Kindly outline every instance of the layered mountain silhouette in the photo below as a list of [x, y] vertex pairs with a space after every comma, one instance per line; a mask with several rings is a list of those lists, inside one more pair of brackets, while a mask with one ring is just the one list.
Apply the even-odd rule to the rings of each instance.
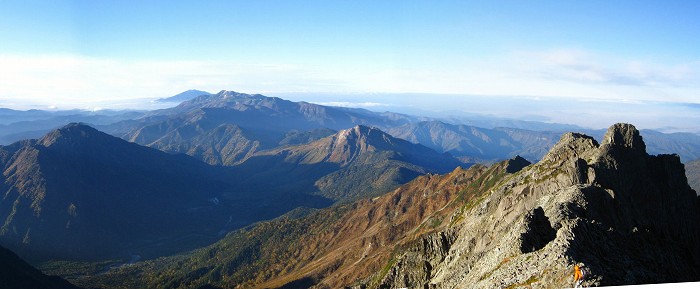
[[[256, 152], [291, 144], [300, 144], [328, 136], [337, 131], [360, 125], [376, 127], [396, 137], [426, 146], [440, 152], [447, 152], [464, 161], [494, 162], [520, 155], [532, 161], [540, 160], [563, 132], [567, 125], [545, 124], [529, 126], [538, 130], [521, 129], [522, 123], [503, 121], [499, 122], [503, 127], [482, 127], [461, 124], [462, 120], [451, 118], [440, 120], [388, 112], [382, 113], [359, 109], [326, 106], [303, 102], [294, 102], [278, 98], [227, 91], [222, 91], [216, 94], [203, 94], [183, 102], [173, 108], [149, 112], [146, 117], [99, 127], [105, 131], [127, 140], [173, 153], [185, 153], [211, 164], [228, 166], [240, 164]], [[650, 130], [644, 130], [650, 153], [678, 153], [684, 161], [700, 158], [700, 136], [686, 133], [665, 134]], [[605, 130], [583, 130], [600, 140]], [[289, 143], [289, 134], [307, 138], [297, 138], [295, 143]]]
[[683, 165], [677, 155], [647, 155], [645, 142], [633, 125], [616, 124], [607, 131], [601, 143], [584, 134], [565, 133], [539, 163], [531, 164], [519, 157], [489, 166], [476, 165], [466, 170], [459, 168], [446, 175], [425, 175], [383, 196], [321, 210], [301, 218], [282, 218], [232, 233], [214, 245], [182, 255], [112, 270], [100, 276], [81, 280], [87, 284], [109, 287], [111, 280], [129, 280], [131, 287], [156, 287], [170, 284], [177, 288], [194, 288], [208, 284], [221, 287], [272, 288], [486, 288], [533, 286], [557, 288], [572, 287], [573, 265], [584, 265], [589, 272], [582, 284], [588, 286], [690, 281], [700, 281], [700, 211], [698, 198], [688, 185]]
[[20, 111], [0, 108], [0, 145], [5, 145], [26, 139], [39, 138], [50, 131], [61, 127], [72, 122], [81, 122], [90, 123], [94, 125], [106, 125], [127, 120], [143, 117], [145, 112], [135, 111], [114, 111], [110, 110], [88, 111], [81, 110], [51, 111], [34, 110]]
[[226, 168], [210, 166], [186, 155], [173, 155], [122, 140], [81, 124], [70, 124], [37, 140], [24, 141], [0, 148], [0, 166], [3, 170], [0, 186], [5, 195], [0, 202], [0, 217], [3, 221], [0, 233], [2, 243], [22, 255], [34, 259], [62, 258], [73, 259], [94, 259], [126, 256], [133, 254], [145, 257], [162, 255], [201, 246], [217, 239], [222, 232], [258, 221], [275, 217], [298, 206], [322, 207], [330, 204], [329, 200], [319, 197], [307, 196], [294, 192], [269, 192], [253, 194], [250, 190], [235, 183], [236, 172]]
[[[229, 91], [222, 91], [213, 95], [202, 95], [182, 103], [176, 107], [155, 112], [150, 116], [141, 120], [116, 124], [105, 129], [127, 140], [169, 152], [189, 154], [214, 165], [234, 165], [243, 162], [255, 152], [290, 144], [290, 134], [306, 134], [305, 140], [310, 141], [330, 135], [335, 131], [352, 127], [359, 124], [370, 124], [376, 126], [401, 124], [408, 122], [407, 118], [396, 114], [389, 116], [364, 110], [322, 106], [304, 102], [293, 102], [277, 98], [246, 94]], [[298, 144], [300, 139], [291, 142]]]
[[533, 160], [539, 160], [556, 141], [560, 133], [550, 132], [540, 132], [511, 128], [501, 128], [487, 129], [464, 125], [455, 125], [437, 121], [423, 121], [425, 122], [411, 123], [389, 129], [386, 131], [396, 137], [425, 145], [439, 152], [446, 152], [461, 159], [476, 161], [497, 161], [517, 155]]
[[[262, 220], [274, 218], [300, 206], [314, 208], [326, 207], [337, 201], [345, 202], [359, 198], [381, 194], [428, 172], [443, 173], [463, 163], [446, 154], [439, 154], [428, 148], [393, 137], [377, 129], [361, 126], [345, 130], [309, 143], [262, 151], [250, 155], [246, 162], [234, 167], [212, 166], [184, 154], [170, 154], [113, 137], [86, 125], [74, 123], [52, 132], [37, 140], [27, 140], [0, 148], [0, 189], [6, 193], [0, 203], [0, 242], [22, 256], [33, 260], [60, 259], [96, 260], [115, 257], [130, 259], [132, 255], [149, 258], [191, 249], [213, 242], [229, 231]], [[313, 136], [292, 133], [285, 136], [290, 143]]]
[[684, 162], [695, 160], [700, 158], [700, 135], [691, 133], [669, 133], [667, 134], [652, 130], [641, 130], [640, 133], [644, 137], [647, 144], [647, 150], [653, 154], [678, 154]]

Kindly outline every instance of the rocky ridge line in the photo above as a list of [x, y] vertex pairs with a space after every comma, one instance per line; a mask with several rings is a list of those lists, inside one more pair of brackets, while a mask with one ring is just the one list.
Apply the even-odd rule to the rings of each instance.
[[[525, 168], [500, 184], [485, 198], [461, 214], [464, 221], [447, 232], [437, 232], [414, 241], [414, 247], [404, 252], [376, 286], [365, 282], [354, 288], [511, 288], [521, 286], [536, 288], [573, 287], [572, 270], [573, 264], [584, 264], [591, 271], [583, 285], [592, 286], [691, 281], [700, 281], [700, 256], [698, 199], [688, 185], [678, 155], [651, 156], [646, 153], [644, 141], [635, 127], [628, 124], [614, 124], [607, 132], [601, 145], [588, 135], [566, 133], [540, 162]], [[441, 234], [450, 236], [446, 242], [434, 242]]]

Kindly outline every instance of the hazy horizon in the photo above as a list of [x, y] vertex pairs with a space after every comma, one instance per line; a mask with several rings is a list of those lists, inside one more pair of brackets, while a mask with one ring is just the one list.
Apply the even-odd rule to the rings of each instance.
[[140, 109], [163, 108], [151, 102], [192, 88], [208, 91], [231, 90], [317, 103], [419, 114], [469, 113], [603, 128], [613, 122], [630, 122], [645, 128], [700, 132], [700, 34], [697, 14], [700, 3], [689, 1], [622, 1], [550, 2], [542, 1], [460, 2], [385, 1], [321, 2], [290, 1], [280, 2], [220, 1], [124, 1], [117, 3], [86, 1], [46, 2], [42, 1], [0, 2], [0, 92], [0, 107], [19, 109]]

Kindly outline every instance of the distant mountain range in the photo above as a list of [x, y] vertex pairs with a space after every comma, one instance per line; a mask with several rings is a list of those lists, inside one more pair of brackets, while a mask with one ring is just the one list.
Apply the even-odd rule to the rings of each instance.
[[94, 125], [106, 125], [125, 120], [134, 119], [144, 116], [144, 112], [138, 111], [113, 111], [109, 110], [91, 111], [78, 110], [56, 111], [30, 110], [26, 111], [22, 111], [0, 108], [0, 145], [6, 145], [20, 140], [38, 138], [50, 131], [72, 122], [77, 122], [90, 123]]
[[557, 140], [559, 133], [553, 132], [541, 132], [510, 128], [501, 128], [487, 129], [464, 125], [453, 125], [438, 121], [425, 121], [421, 122], [408, 124], [388, 129], [387, 132], [397, 137], [425, 145], [439, 152], [445, 152], [461, 159], [475, 161], [494, 161], [519, 155], [531, 160], [539, 160]]
[[[447, 152], [466, 162], [493, 162], [520, 155], [532, 161], [539, 160], [556, 141], [559, 135], [569, 130], [572, 126], [555, 124], [511, 122], [501, 120], [499, 124], [510, 124], [515, 127], [500, 127], [484, 128], [464, 123], [486, 123], [451, 117], [442, 120], [387, 112], [382, 113], [359, 109], [326, 106], [302, 102], [293, 102], [277, 98], [226, 91], [222, 91], [216, 94], [199, 96], [184, 102], [173, 108], [150, 112], [147, 116], [136, 120], [119, 122], [109, 126], [99, 126], [105, 131], [133, 142], [174, 153], [185, 153], [215, 165], [238, 165], [259, 150], [272, 149], [289, 143], [288, 135], [306, 135], [305, 141], [311, 141], [356, 125], [376, 127], [396, 137], [426, 146], [440, 152]], [[665, 134], [650, 130], [641, 131], [648, 139], [650, 153], [678, 153], [684, 160], [700, 158], [700, 136], [689, 133]], [[605, 131], [577, 128], [576, 131], [585, 132], [600, 139]], [[527, 126], [534, 129], [522, 129]]]
[[[330, 135], [337, 131], [359, 125], [376, 127], [393, 135], [434, 149], [439, 152], [448, 152], [465, 161], [493, 162], [521, 155], [532, 161], [539, 160], [560, 134], [569, 131], [583, 132], [598, 138], [602, 137], [604, 130], [592, 130], [570, 125], [528, 121], [512, 120], [469, 114], [430, 118], [387, 112], [382, 113], [359, 109], [325, 106], [302, 102], [292, 102], [278, 98], [224, 91], [214, 94], [197, 90], [190, 90], [177, 95], [159, 100], [179, 105], [174, 108], [145, 112], [101, 110], [94, 112], [76, 110], [68, 111], [43, 111], [39, 110], [21, 111], [0, 109], [0, 144], [9, 144], [22, 139], [37, 138], [50, 131], [71, 122], [82, 122], [91, 124], [101, 130], [122, 138], [169, 152], [184, 153], [194, 156], [211, 164], [232, 165], [238, 164], [257, 151], [274, 148], [288, 144], [299, 144]], [[678, 153], [684, 161], [700, 158], [700, 135], [689, 133], [666, 134], [644, 129], [641, 133], [646, 137], [650, 154]]]
[[410, 122], [410, 117], [395, 116], [391, 118], [365, 110], [329, 107], [301, 102], [294, 102], [257, 95], [250, 95], [227, 91], [223, 91], [214, 95], [203, 95], [182, 103], [174, 108], [153, 112], [147, 117], [134, 122], [118, 123], [103, 129], [127, 140], [169, 152], [186, 153], [216, 165], [234, 165], [240, 163], [255, 152], [264, 149], [271, 149], [287, 143], [290, 133], [326, 132], [324, 133], [310, 133], [308, 140], [327, 136], [335, 131], [352, 127], [359, 124], [383, 127]]

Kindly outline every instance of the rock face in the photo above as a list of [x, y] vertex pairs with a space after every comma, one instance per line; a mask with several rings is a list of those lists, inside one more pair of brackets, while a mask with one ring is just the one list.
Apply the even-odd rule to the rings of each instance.
[[[540, 162], [525, 168], [500, 184], [485, 198], [463, 212], [457, 211], [463, 221], [448, 230], [415, 240], [410, 248], [398, 257], [377, 288], [498, 288], [529, 285], [533, 288], [560, 288], [573, 286], [572, 269], [574, 264], [583, 263], [590, 271], [583, 284], [591, 286], [688, 281], [700, 281], [699, 200], [688, 184], [678, 155], [649, 156], [645, 150], [645, 143], [633, 125], [617, 124], [610, 127], [600, 145], [591, 137], [573, 133], [564, 134], [560, 140]], [[439, 236], [450, 236], [443, 242], [429, 241]]]

